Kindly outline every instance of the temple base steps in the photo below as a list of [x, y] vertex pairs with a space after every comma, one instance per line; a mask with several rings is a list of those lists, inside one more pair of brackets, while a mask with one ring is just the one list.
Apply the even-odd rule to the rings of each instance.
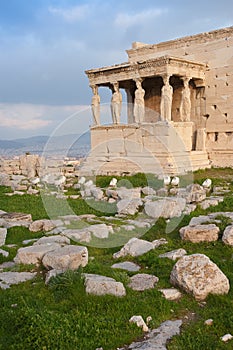
[[211, 166], [218, 167], [228, 167], [232, 168], [233, 166], [233, 150], [213, 150], [208, 152], [209, 157], [211, 160]]
[[105, 155], [99, 156], [90, 154], [84, 162], [79, 170], [79, 174], [87, 176], [98, 175], [130, 175], [138, 173], [152, 173], [159, 176], [164, 175], [180, 175], [200, 169], [210, 168], [210, 163], [206, 152], [199, 151], [183, 152], [177, 152], [173, 154], [154, 153], [149, 156], [145, 156], [144, 154], [135, 154], [130, 156], [117, 154], [113, 155]]
[[190, 154], [190, 160], [192, 164], [192, 171], [195, 171], [201, 169], [206, 169], [211, 168], [211, 164], [208, 155], [208, 153], [204, 151], [191, 151]]

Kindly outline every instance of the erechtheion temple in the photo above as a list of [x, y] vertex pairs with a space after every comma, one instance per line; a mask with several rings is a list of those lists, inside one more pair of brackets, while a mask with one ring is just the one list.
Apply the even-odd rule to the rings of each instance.
[[[126, 51], [128, 55], [128, 62], [120, 64], [86, 71], [93, 94], [92, 102], [93, 122], [91, 129], [91, 143], [92, 149], [83, 167], [83, 172], [90, 172], [104, 174], [146, 172], [177, 174], [212, 166], [233, 166], [233, 27], [222, 29], [152, 45], [134, 42], [132, 48]], [[112, 117], [112, 125], [101, 125], [101, 103], [98, 90], [100, 86], [111, 90], [112, 96], [109, 102], [109, 111]], [[127, 97], [127, 123], [122, 124], [122, 93], [124, 89]]]

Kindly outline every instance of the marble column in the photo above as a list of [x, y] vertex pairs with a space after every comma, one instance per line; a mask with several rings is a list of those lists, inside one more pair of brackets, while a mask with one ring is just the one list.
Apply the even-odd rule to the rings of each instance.
[[142, 87], [142, 79], [135, 79], [136, 85], [135, 95], [134, 104], [134, 117], [135, 123], [140, 123], [144, 122], [145, 110], [145, 100], [144, 102], [145, 91]]
[[122, 96], [119, 90], [119, 84], [118, 82], [114, 82], [112, 85], [113, 87], [112, 92], [111, 107], [111, 111], [113, 124], [119, 124], [120, 122], [121, 111], [122, 105]]
[[93, 118], [94, 125], [100, 125], [100, 97], [98, 93], [98, 87], [97, 85], [93, 85], [91, 86], [93, 93], [92, 101], [91, 103]]
[[190, 91], [189, 82], [190, 78], [186, 77], [182, 78], [184, 86], [183, 90], [182, 91], [181, 101], [180, 110], [180, 120], [184, 122], [190, 121], [191, 109], [191, 104]]
[[169, 83], [169, 75], [164, 75], [163, 78], [164, 84], [162, 88], [161, 95], [160, 112], [162, 121], [171, 121], [172, 119], [172, 105], [173, 93], [173, 89], [171, 85]]

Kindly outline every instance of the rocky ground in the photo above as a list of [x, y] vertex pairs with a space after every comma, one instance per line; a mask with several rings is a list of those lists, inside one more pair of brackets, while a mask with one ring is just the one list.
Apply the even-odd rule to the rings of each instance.
[[[128, 287], [136, 291], [141, 291], [156, 288], [160, 277], [149, 273], [140, 273], [141, 266], [132, 261], [134, 257], [139, 257], [168, 243], [166, 236], [150, 241], [139, 238], [154, 225], [159, 218], [164, 218], [169, 225], [170, 220], [192, 213], [198, 207], [204, 210], [216, 206], [223, 201], [228, 189], [225, 187], [213, 186], [211, 180], [207, 181], [201, 185], [194, 183], [181, 187], [179, 183], [164, 183], [162, 187], [156, 190], [150, 187], [138, 187], [134, 188], [118, 187], [117, 180], [113, 179], [106, 188], [100, 188], [84, 177], [78, 179], [50, 176], [39, 178], [28, 179], [21, 176], [7, 176], [1, 175], [2, 185], [8, 185], [13, 189], [4, 196], [20, 196], [26, 193], [35, 196], [51, 196], [62, 199], [71, 198], [77, 200], [81, 198], [87, 200], [94, 200], [96, 207], [101, 203], [115, 204], [116, 214], [111, 216], [90, 214], [82, 215], [62, 215], [52, 219], [33, 220], [31, 215], [25, 213], [0, 211], [0, 254], [7, 259], [9, 254], [6, 242], [8, 230], [13, 227], [26, 227], [32, 234], [32, 239], [22, 241], [22, 246], [18, 248], [13, 261], [7, 261], [0, 265], [0, 288], [7, 289], [13, 285], [35, 278], [36, 272], [26, 271], [22, 272], [8, 271], [16, 265], [28, 265], [42, 266], [45, 270], [45, 284], [49, 284], [52, 278], [69, 270], [74, 270], [87, 266], [91, 258], [89, 254], [89, 246], [113, 246], [116, 237], [121, 236], [121, 248], [112, 255], [112, 268], [134, 273], [125, 284], [113, 278], [95, 273], [84, 273], [83, 277], [86, 293], [97, 295], [113, 295], [117, 297], [126, 297]], [[170, 281], [171, 287], [159, 289], [163, 297], [172, 301], [178, 301], [185, 292], [191, 295], [199, 302], [205, 301], [209, 294], [223, 295], [228, 293], [230, 288], [229, 279], [221, 270], [207, 255], [197, 253], [189, 255], [182, 247], [159, 255], [159, 259], [170, 259], [175, 262], [170, 272]], [[222, 241], [222, 245], [233, 246], [233, 212], [224, 212], [220, 211], [192, 217], [187, 225], [179, 229], [180, 240], [195, 243]], [[142, 328], [146, 335], [142, 341], [131, 344], [127, 349], [166, 349], [166, 343], [172, 336], [179, 334], [182, 320], [164, 322], [161, 326], [153, 330], [149, 329], [146, 322], [138, 315], [129, 320]], [[225, 218], [228, 222], [220, 238], [219, 217]], [[44, 232], [40, 238], [33, 238], [33, 233]], [[68, 194], [71, 188], [78, 192], [75, 194]]]

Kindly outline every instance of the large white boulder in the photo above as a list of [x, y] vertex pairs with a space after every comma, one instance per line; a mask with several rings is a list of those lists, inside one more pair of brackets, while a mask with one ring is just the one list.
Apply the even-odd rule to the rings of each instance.
[[52, 220], [44, 219], [40, 219], [35, 221], [30, 224], [29, 229], [32, 232], [36, 232], [43, 231], [47, 232], [53, 230], [56, 226], [53, 222]]
[[34, 264], [38, 265], [41, 263], [42, 259], [47, 252], [55, 250], [59, 248], [60, 248], [60, 244], [54, 243], [52, 244], [34, 245], [32, 246], [20, 248], [18, 249], [16, 257], [14, 259], [15, 262], [21, 264]]
[[185, 208], [186, 204], [186, 200], [183, 198], [163, 198], [165, 199], [160, 199], [156, 201], [149, 201], [145, 203], [145, 211], [147, 215], [153, 218], [157, 218], [162, 217], [167, 219], [181, 216], [183, 211]]
[[108, 294], [120, 297], [126, 295], [126, 291], [123, 284], [120, 282], [118, 282], [114, 279], [109, 277], [93, 274], [84, 274], [85, 279], [85, 283], [86, 293], [90, 294], [99, 295], [106, 295]]
[[185, 256], [179, 259], [177, 263], [174, 266], [170, 276], [170, 281], [172, 285], [177, 286], [182, 289], [186, 292], [192, 294], [196, 300], [203, 300], [210, 294], [228, 294], [230, 286], [228, 279], [218, 267], [218, 266], [209, 259], [206, 255], [202, 254], [192, 254], [194, 255]]
[[192, 184], [188, 186], [187, 185], [186, 192], [187, 190], [186, 197], [187, 203], [199, 202], [203, 201], [206, 197], [206, 191], [201, 185], [197, 184]]
[[69, 245], [68, 246], [60, 247], [57, 249], [49, 252], [45, 254], [42, 260], [42, 264], [48, 269], [64, 270], [75, 270], [79, 268], [80, 266], [85, 267], [88, 263], [88, 252], [87, 248], [83, 246]]
[[119, 187], [121, 188], [116, 189], [117, 194], [120, 199], [126, 199], [130, 200], [135, 199], [140, 199], [141, 197], [141, 188], [134, 188], [128, 189], [124, 187]]
[[182, 239], [183, 240], [190, 241], [194, 243], [203, 242], [208, 242], [217, 241], [218, 239], [218, 235], [220, 231], [219, 227], [214, 224], [209, 224], [205, 225], [187, 226], [181, 228], [179, 232]]
[[140, 239], [133, 237], [121, 248], [121, 250], [113, 254], [113, 258], [118, 258], [130, 255], [134, 257], [142, 255], [147, 252], [153, 249], [154, 249], [154, 247], [153, 243], [145, 240]]
[[228, 245], [233, 246], [233, 225], [230, 225], [226, 227], [223, 233], [222, 240], [226, 245]]

